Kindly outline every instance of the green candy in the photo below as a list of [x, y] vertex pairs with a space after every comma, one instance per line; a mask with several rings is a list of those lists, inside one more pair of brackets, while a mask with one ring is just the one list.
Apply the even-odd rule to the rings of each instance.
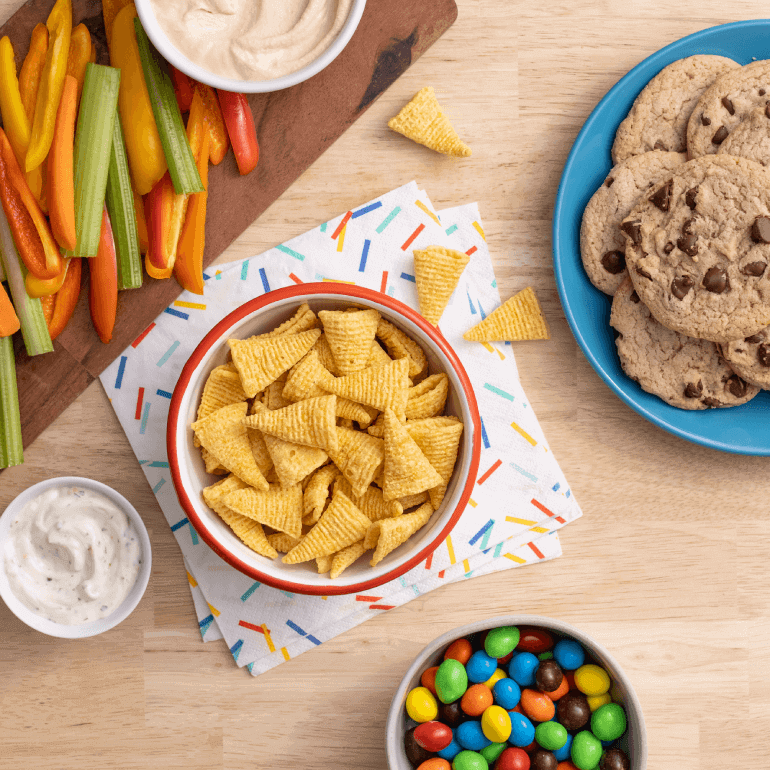
[[579, 770], [593, 770], [598, 766], [602, 753], [602, 747], [601, 742], [589, 731], [585, 730], [580, 732], [574, 737], [571, 748], [571, 760]]
[[507, 747], [508, 743], [491, 743], [479, 752], [489, 765], [493, 764]]
[[549, 721], [538, 724], [535, 731], [535, 739], [540, 746], [545, 749], [551, 751], [556, 751], [562, 748], [566, 744], [568, 736], [566, 728], [558, 722], [553, 721]]
[[627, 725], [627, 719], [623, 708], [618, 703], [607, 703], [594, 712], [591, 719], [591, 730], [596, 737], [601, 741], [613, 741], [620, 737], [625, 733]]
[[514, 650], [518, 643], [520, 638], [520, 631], [514, 626], [502, 626], [489, 631], [486, 637], [484, 646], [486, 654], [493, 658], [499, 659], [505, 657]]
[[546, 660], [555, 658], [552, 651], [547, 651], [541, 653], [537, 656], [540, 661]]
[[439, 699], [442, 703], [447, 704], [452, 703], [462, 697], [468, 687], [468, 679], [465, 667], [459, 661], [452, 659], [446, 659], [441, 664], [436, 672], [435, 683], [436, 692]]
[[463, 750], [456, 755], [453, 761], [452, 766], [453, 770], [489, 770], [489, 764], [482, 754], [474, 751], [467, 750]]

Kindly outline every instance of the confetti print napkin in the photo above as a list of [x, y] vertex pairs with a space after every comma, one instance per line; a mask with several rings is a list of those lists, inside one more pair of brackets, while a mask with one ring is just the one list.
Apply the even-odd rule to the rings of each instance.
[[[224, 639], [236, 662], [256, 675], [309, 650], [373, 616], [451, 582], [555, 558], [562, 552], [556, 530], [582, 515], [519, 383], [512, 345], [464, 342], [461, 334], [501, 303], [478, 209], [474, 203], [436, 213], [426, 193], [412, 182], [253, 258], [225, 265], [209, 271], [203, 298], [185, 292], [152, 323], [100, 377], [104, 387], [182, 551], [203, 640]], [[428, 559], [397, 579], [365, 595], [317, 597], [292, 594], [265, 586], [232, 569], [200, 540], [178, 503], [169, 475], [164, 443], [169, 400], [183, 365], [204, 335], [223, 317], [250, 298], [287, 285], [319, 281], [343, 281], [375, 289], [418, 308], [411, 250], [437, 244], [465, 251], [472, 256], [439, 326], [465, 365], [477, 397], [482, 420], [482, 449], [479, 475], [469, 503], [451, 534]]]

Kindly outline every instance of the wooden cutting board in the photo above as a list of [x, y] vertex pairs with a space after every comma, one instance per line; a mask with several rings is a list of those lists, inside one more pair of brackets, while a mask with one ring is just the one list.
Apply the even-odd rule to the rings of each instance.
[[[449, 28], [458, 15], [455, 0], [368, 0], [361, 22], [349, 44], [331, 65], [308, 81], [281, 92], [251, 95], [249, 101], [256, 121], [261, 158], [255, 171], [243, 178], [239, 175], [231, 152], [219, 166], [210, 167], [206, 248], [203, 265], [209, 265], [274, 201], [367, 109], [370, 104]], [[106, 346], [99, 341], [91, 326], [85, 283], [74, 317], [54, 344], [54, 353], [28, 358], [19, 334], [15, 343], [24, 446], [28, 446], [182, 291], [174, 279], [158, 281], [146, 277], [142, 289], [120, 292], [114, 338]], [[46, 19], [55, 0], [29, 0], [0, 30], [0, 36], [9, 35], [19, 67], [27, 52], [33, 27]], [[73, 0], [74, 23], [86, 23], [97, 46], [99, 63], [109, 64], [100, 0]]]

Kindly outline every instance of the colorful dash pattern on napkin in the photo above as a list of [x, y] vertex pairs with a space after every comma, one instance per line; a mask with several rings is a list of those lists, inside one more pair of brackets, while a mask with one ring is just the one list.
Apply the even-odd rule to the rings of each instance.
[[[470, 343], [461, 334], [501, 303], [478, 207], [474, 203], [436, 213], [426, 193], [413, 182], [352, 210], [256, 257], [207, 270], [204, 297], [184, 293], [153, 322], [100, 377], [104, 387], [184, 555], [185, 564], [204, 641], [223, 637], [236, 662], [256, 675], [309, 650], [373, 616], [403, 604], [446, 583], [551, 559], [561, 554], [557, 530], [582, 515], [519, 382], [512, 345]], [[287, 285], [324, 281], [340, 281], [375, 289], [418, 309], [412, 250], [430, 245], [448, 246], [472, 256], [439, 326], [463, 362], [474, 387], [482, 420], [482, 447], [479, 474], [469, 503], [450, 535], [424, 563], [366, 595], [317, 597], [287, 593], [256, 582], [224, 563], [197, 535], [178, 502], [170, 478], [165, 448], [165, 427], [171, 395], [183, 365], [205, 334], [223, 317], [249, 299]]]

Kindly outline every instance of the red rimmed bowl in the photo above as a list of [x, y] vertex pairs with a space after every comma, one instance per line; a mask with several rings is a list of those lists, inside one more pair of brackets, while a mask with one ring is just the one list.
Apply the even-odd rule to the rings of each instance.
[[[279, 289], [249, 301], [228, 315], [207, 334], [186, 363], [173, 393], [167, 425], [167, 451], [172, 478], [179, 502], [201, 538], [227, 563], [255, 580], [282, 590], [303, 594], [328, 595], [359, 593], [395, 579], [428, 557], [451, 532], [468, 502], [478, 471], [481, 429], [477, 405], [470, 381], [460, 360], [439, 331], [408, 306], [379, 292], [342, 283], [317, 283]], [[271, 330], [290, 317], [302, 302], [307, 302], [314, 311], [339, 309], [352, 305], [378, 310], [384, 318], [415, 339], [426, 353], [430, 373], [445, 372], [451, 383], [445, 413], [459, 417], [465, 425], [454, 473], [441, 506], [423, 528], [373, 568], [366, 555], [333, 581], [326, 575], [317, 574], [315, 561], [297, 565], [287, 565], [258, 555], [242, 543], [222, 520], [203, 503], [201, 490], [221, 478], [207, 474], [199, 450], [193, 446], [193, 433], [189, 427], [195, 419], [205, 381], [212, 369], [226, 361], [229, 338], [244, 338]]]

